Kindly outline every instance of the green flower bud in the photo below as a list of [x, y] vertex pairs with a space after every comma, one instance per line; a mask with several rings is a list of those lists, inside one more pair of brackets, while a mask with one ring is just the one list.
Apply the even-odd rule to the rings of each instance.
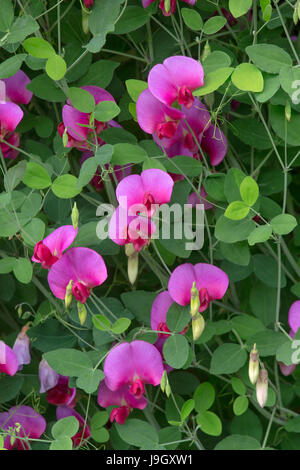
[[73, 280], [71, 279], [68, 285], [67, 285], [65, 297], [65, 305], [66, 309], [68, 309], [72, 301], [72, 288]]
[[74, 229], [76, 229], [78, 228], [79, 212], [77, 208], [76, 202], [75, 202], [72, 210], [71, 217], [72, 222]]
[[256, 348], [256, 344], [254, 344], [253, 348], [250, 353], [250, 357], [249, 364], [248, 373], [250, 382], [254, 385], [257, 381], [259, 374], [259, 357], [258, 352]]
[[191, 290], [190, 310], [190, 312], [192, 317], [193, 317], [197, 315], [199, 311], [200, 305], [199, 292], [197, 288], [196, 287], [196, 283], [194, 282], [192, 287]]
[[205, 321], [203, 317], [199, 312], [197, 315], [193, 317], [192, 321], [192, 325], [193, 339], [195, 341], [200, 337], [204, 330], [205, 326]]
[[87, 311], [84, 305], [79, 302], [77, 303], [78, 315], [80, 322], [80, 324], [83, 326], [86, 320], [87, 316]]

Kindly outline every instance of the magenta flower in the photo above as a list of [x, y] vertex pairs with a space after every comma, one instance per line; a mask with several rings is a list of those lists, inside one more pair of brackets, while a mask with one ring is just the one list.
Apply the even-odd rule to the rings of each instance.
[[69, 378], [65, 376], [59, 375], [57, 384], [52, 388], [47, 390], [47, 394], [46, 397], [48, 402], [54, 405], [65, 405], [70, 407], [74, 407], [75, 405], [76, 388], [70, 388], [68, 384], [69, 382]]
[[18, 370], [19, 365], [18, 360], [18, 358], [15, 352], [8, 346], [2, 341], [0, 341], [0, 373], [4, 373], [9, 375], [11, 376], [15, 375]]
[[40, 391], [40, 393], [44, 393], [49, 390], [55, 387], [58, 383], [59, 378], [59, 374], [50, 367], [48, 363], [45, 359], [42, 359], [39, 365], [39, 378], [41, 386]]
[[8, 144], [4, 143], [5, 142], [0, 142], [0, 149], [2, 153], [4, 158], [13, 159], [17, 157], [19, 152], [15, 149], [10, 147], [10, 145], [13, 145], [14, 147], [18, 147], [20, 143], [20, 136], [18, 133], [14, 132], [9, 134], [5, 137], [5, 138]]
[[[161, 9], [164, 16], [170, 16], [170, 15], [175, 13], [176, 9], [176, 0], [160, 0], [159, 8]], [[155, 1], [156, 0], [142, 0], [143, 7], [145, 8]], [[181, 0], [188, 4], [193, 5], [195, 4], [196, 0]]]
[[24, 326], [18, 335], [13, 347], [13, 350], [17, 357], [19, 366], [17, 370], [22, 370], [23, 366], [28, 364], [31, 362], [30, 349], [30, 341], [26, 333], [30, 327], [26, 326]]
[[[293, 303], [290, 308], [288, 316], [288, 322], [291, 329], [289, 335], [290, 333], [291, 338], [294, 338], [297, 332], [300, 327], [300, 300], [298, 300]], [[279, 362], [280, 369], [283, 375], [287, 376], [292, 374], [296, 367], [296, 364], [292, 364], [288, 366], [281, 362]]]
[[151, 236], [156, 230], [155, 224], [148, 218], [141, 216], [129, 216], [127, 211], [120, 206], [114, 211], [114, 212], [110, 220], [109, 227], [109, 236], [112, 241], [119, 245], [133, 244], [135, 251], [138, 252], [150, 242]]
[[27, 441], [19, 438], [38, 439], [43, 434], [46, 428], [46, 422], [44, 418], [32, 408], [28, 406], [15, 406], [7, 412], [0, 413], [0, 428], [6, 431], [13, 428], [15, 431], [16, 438], [12, 445], [10, 434], [4, 440], [4, 448], [8, 450], [16, 449], [19, 450], [29, 450], [29, 445]]
[[153, 96], [150, 91], [147, 89], [140, 94], [136, 104], [137, 119], [140, 126], [147, 134], [156, 134], [159, 139], [171, 139], [176, 133], [179, 121], [183, 118], [183, 113], [179, 110], [166, 105]]
[[6, 86], [4, 82], [0, 80], [0, 135], [1, 139], [5, 139], [7, 135], [9, 135], [14, 132], [17, 126], [22, 119], [24, 114], [21, 108], [16, 104], [12, 102], [8, 102], [6, 99]]
[[44, 269], [50, 269], [52, 265], [56, 263], [62, 256], [63, 252], [72, 244], [77, 234], [78, 230], [71, 225], [62, 226], [55, 230], [43, 240], [37, 243], [34, 248], [34, 253], [32, 257], [32, 261], [39, 263], [41, 263]]
[[128, 211], [128, 215], [137, 215], [140, 213], [151, 216], [155, 213], [158, 206], [169, 202], [171, 198], [174, 183], [171, 177], [164, 171], [157, 169], [149, 169], [142, 172], [141, 175], [131, 175], [123, 179], [118, 185], [116, 189], [116, 197], [121, 207]]
[[161, 378], [164, 371], [161, 356], [157, 349], [151, 344], [144, 341], [137, 340], [130, 343], [123, 342], [112, 349], [106, 358], [104, 365], [105, 381], [106, 386], [112, 391], [116, 391], [125, 385], [129, 385], [129, 393], [137, 399], [141, 398], [145, 392], [144, 384], [151, 384], [155, 386], [160, 384]]
[[[96, 120], [94, 124], [95, 129], [89, 127], [91, 115], [91, 113], [84, 113], [79, 111], [73, 107], [69, 98], [66, 105], [63, 108], [62, 115], [64, 128], [67, 129], [68, 136], [69, 136], [76, 141], [78, 146], [80, 146], [80, 142], [85, 142], [90, 136], [93, 142], [94, 140], [94, 133], [98, 134], [107, 127], [107, 123], [103, 123]], [[111, 94], [105, 90], [96, 86], [86, 86], [81, 88], [93, 95], [96, 105], [101, 102], [106, 101], [115, 101]], [[61, 126], [58, 132], [61, 132], [63, 128]]]
[[158, 337], [162, 339], [167, 339], [169, 335], [165, 333], [171, 333], [166, 323], [166, 316], [168, 311], [170, 307], [174, 301], [167, 291], [163, 291], [157, 296], [152, 305], [151, 316], [151, 328], [156, 331], [160, 331], [163, 333], [158, 333]]
[[153, 96], [166, 105], [170, 106], [177, 100], [178, 104], [189, 108], [193, 105], [194, 99], [192, 92], [203, 85], [204, 72], [201, 64], [197, 61], [191, 58], [183, 56], [173, 56], [164, 60], [163, 64], [157, 64], [151, 69], [148, 78], [148, 83], [149, 89]]
[[82, 442], [83, 443], [90, 437], [91, 433], [89, 426], [86, 424], [84, 418], [76, 411], [72, 408], [62, 405], [58, 405], [56, 411], [56, 416], [58, 421], [61, 419], [71, 416], [73, 416], [77, 419], [79, 424], [79, 428], [77, 432], [72, 438], [73, 446], [76, 447]]
[[213, 208], [214, 207], [211, 203], [207, 201], [207, 194], [203, 186], [201, 186], [200, 194], [201, 198], [201, 201], [200, 199], [196, 192], [191, 193], [189, 197], [188, 198], [188, 204], [190, 204], [194, 207], [198, 204], [203, 204], [205, 210], [209, 210]]
[[94, 3], [94, 0], [83, 0], [84, 2], [84, 4], [86, 8], [90, 8], [93, 7]]
[[193, 265], [189, 263], [185, 263], [175, 268], [169, 280], [168, 291], [173, 300], [180, 305], [184, 306], [190, 303], [191, 299], [191, 289], [195, 281], [196, 287], [199, 292], [199, 297], [200, 303], [199, 312], [202, 312], [208, 308], [210, 302], [217, 299], [221, 299], [225, 294], [229, 284], [229, 280], [227, 274], [219, 268], [210, 264], [204, 263], [200, 263]]
[[17, 73], [10, 77], [5, 79], [2, 79], [5, 84], [6, 88], [6, 96], [7, 100], [17, 104], [29, 104], [32, 98], [33, 93], [28, 90], [27, 85], [32, 82], [27, 75], [23, 71], [19, 70]]
[[48, 281], [50, 288], [55, 296], [61, 299], [65, 299], [66, 293], [66, 289], [70, 282], [73, 281], [72, 288], [72, 294], [81, 304], [85, 303], [90, 294], [91, 289], [102, 284], [107, 279], [107, 270], [103, 258], [95, 251], [85, 247], [71, 248], [52, 266], [48, 274]]
[[147, 405], [147, 399], [143, 396], [137, 398], [129, 391], [130, 387], [129, 385], [125, 385], [119, 388], [115, 391], [110, 390], [105, 383], [104, 379], [100, 384], [98, 391], [98, 404], [105, 408], [109, 406], [117, 406], [117, 408], [113, 408], [110, 415], [110, 420], [111, 422], [115, 421], [119, 424], [124, 424], [131, 410], [135, 408], [140, 409], [144, 409]]

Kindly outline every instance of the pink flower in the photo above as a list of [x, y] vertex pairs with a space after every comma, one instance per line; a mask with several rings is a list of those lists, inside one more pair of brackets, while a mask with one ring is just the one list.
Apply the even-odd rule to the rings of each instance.
[[[159, 8], [161, 9], [164, 16], [170, 16], [170, 15], [175, 13], [176, 9], [176, 0], [160, 0]], [[143, 7], [145, 8], [155, 1], [156, 0], [142, 0]], [[196, 0], [181, 0], [188, 4], [193, 5], [195, 4]]]
[[27, 75], [20, 69], [17, 73], [10, 77], [5, 79], [2, 79], [5, 84], [6, 88], [6, 94], [7, 100], [17, 104], [29, 104], [32, 98], [33, 93], [28, 90], [27, 85], [32, 82]]
[[64, 405], [72, 407], [76, 405], [75, 404], [76, 388], [70, 388], [68, 384], [69, 382], [69, 378], [61, 375], [59, 375], [57, 384], [52, 388], [47, 391], [46, 397], [48, 402], [54, 405]]
[[78, 230], [71, 225], [62, 226], [55, 230], [43, 240], [37, 243], [34, 248], [34, 253], [32, 257], [32, 261], [39, 263], [41, 263], [44, 269], [50, 269], [52, 265], [56, 263], [62, 256], [63, 252], [72, 244], [77, 234]]
[[48, 274], [48, 281], [50, 288], [55, 296], [61, 299], [65, 299], [66, 293], [66, 289], [72, 279], [73, 283], [72, 288], [72, 293], [77, 300], [82, 303], [85, 303], [90, 294], [91, 289], [102, 284], [107, 279], [107, 270], [103, 258], [95, 251], [85, 247], [71, 248], [52, 266]]
[[0, 373], [4, 373], [9, 375], [11, 376], [15, 375], [18, 370], [19, 365], [18, 360], [18, 358], [15, 352], [8, 346], [2, 341], [0, 341]]
[[22, 370], [23, 366], [28, 364], [31, 362], [30, 349], [30, 341], [26, 333], [29, 329], [28, 326], [24, 326], [21, 331], [18, 335], [13, 347], [13, 350], [16, 355], [18, 359], [18, 363], [19, 365], [18, 370]]
[[0, 426], [5, 432], [12, 428], [15, 429], [16, 438], [12, 445], [11, 438], [9, 435], [4, 439], [4, 448], [8, 450], [16, 449], [19, 450], [28, 450], [29, 446], [26, 439], [22, 440], [18, 438], [26, 438], [38, 439], [44, 432], [46, 428], [46, 422], [44, 418], [32, 408], [28, 406], [15, 406], [7, 412], [0, 413]]
[[199, 292], [199, 297], [200, 303], [199, 312], [202, 312], [208, 308], [209, 304], [212, 300], [221, 299], [225, 294], [229, 284], [229, 280], [227, 274], [219, 268], [210, 264], [204, 263], [200, 263], [193, 265], [189, 263], [185, 263], [175, 268], [169, 280], [168, 291], [172, 299], [180, 305], [184, 306], [190, 303], [191, 299], [191, 289], [195, 281], [196, 287]]
[[73, 416], [77, 419], [79, 424], [79, 428], [77, 432], [72, 438], [73, 446], [76, 447], [82, 442], [84, 443], [90, 436], [91, 432], [89, 427], [85, 422], [84, 418], [75, 410], [74, 409], [64, 405], [59, 405], [56, 410], [56, 416], [58, 421], [61, 419], [71, 416]]
[[[291, 329], [289, 335], [290, 333], [291, 338], [294, 338], [297, 332], [300, 327], [300, 300], [294, 302], [291, 306], [289, 310], [288, 318], [288, 322]], [[296, 364], [292, 364], [288, 366], [281, 362], [279, 362], [279, 366], [281, 371], [283, 375], [287, 376], [292, 374], [296, 367]]]
[[84, 2], [84, 4], [86, 8], [90, 8], [93, 7], [94, 3], [94, 0], [83, 0]]
[[151, 70], [148, 77], [148, 83], [149, 89], [153, 96], [166, 105], [170, 106], [177, 100], [178, 104], [189, 108], [193, 105], [194, 99], [192, 92], [203, 85], [204, 72], [201, 64], [197, 61], [191, 58], [183, 56], [173, 56], [164, 60], [163, 64], [156, 64]]
[[57, 385], [59, 378], [59, 374], [51, 368], [45, 359], [42, 359], [39, 365], [39, 378], [41, 386], [40, 391], [40, 393], [44, 393], [49, 390], [53, 388]]
[[151, 344], [144, 341], [137, 340], [130, 343], [125, 342], [118, 345], [111, 350], [106, 358], [104, 365], [105, 381], [106, 386], [114, 392], [125, 385], [129, 386], [129, 393], [138, 400], [145, 394], [144, 384], [151, 384], [155, 386], [160, 384], [161, 379], [164, 370], [161, 356], [157, 349]]
[[129, 414], [133, 408], [144, 409], [147, 405], [147, 399], [143, 396], [138, 398], [133, 395], [130, 391], [130, 385], [125, 385], [119, 388], [115, 391], [110, 390], [105, 383], [104, 379], [100, 384], [98, 391], [98, 404], [103, 407], [113, 406], [117, 406], [117, 408], [113, 408], [110, 415], [110, 420], [111, 422], [115, 421], [119, 424], [124, 424]]
[[20, 136], [18, 133], [14, 132], [9, 134], [5, 137], [5, 140], [9, 143], [0, 142], [0, 148], [4, 158], [13, 159], [15, 159], [18, 155], [18, 150], [11, 148], [8, 144], [15, 146], [13, 147], [18, 147], [20, 143]]

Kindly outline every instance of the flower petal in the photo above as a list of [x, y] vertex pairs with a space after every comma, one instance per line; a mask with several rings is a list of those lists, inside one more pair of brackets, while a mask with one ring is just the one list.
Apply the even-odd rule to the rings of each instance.
[[225, 136], [221, 130], [215, 125], [211, 125], [203, 134], [201, 144], [203, 150], [209, 154], [211, 165], [216, 166], [220, 164], [224, 158], [227, 152], [227, 146], [228, 148], [227, 140]]
[[6, 94], [10, 101], [19, 104], [27, 104], [31, 101], [33, 94], [31, 91], [27, 90], [27, 85], [32, 82], [27, 75], [20, 69], [17, 73], [10, 77], [3, 80], [6, 86]]
[[289, 326], [290, 326], [293, 333], [296, 333], [298, 329], [300, 326], [300, 300], [296, 301], [291, 305], [288, 315], [288, 320]]
[[[168, 291], [163, 291], [157, 296], [152, 305], [151, 314], [151, 327], [153, 330], [157, 330], [158, 328], [159, 323], [164, 322], [166, 322], [166, 316], [169, 309], [173, 302], [174, 302]], [[167, 335], [166, 338], [167, 340]]]
[[14, 131], [19, 123], [22, 119], [24, 114], [21, 108], [17, 105], [11, 102], [8, 102], [4, 103], [0, 103], [0, 115], [1, 131], [12, 132]]

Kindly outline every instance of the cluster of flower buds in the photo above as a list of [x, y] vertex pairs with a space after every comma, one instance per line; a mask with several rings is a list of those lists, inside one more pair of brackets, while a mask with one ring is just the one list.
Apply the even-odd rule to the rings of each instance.
[[268, 393], [268, 373], [265, 368], [263, 363], [261, 363], [261, 370], [260, 368], [258, 351], [255, 343], [250, 353], [249, 367], [248, 372], [250, 381], [253, 385], [256, 384], [256, 397], [259, 404], [262, 408], [264, 407], [267, 399]]

